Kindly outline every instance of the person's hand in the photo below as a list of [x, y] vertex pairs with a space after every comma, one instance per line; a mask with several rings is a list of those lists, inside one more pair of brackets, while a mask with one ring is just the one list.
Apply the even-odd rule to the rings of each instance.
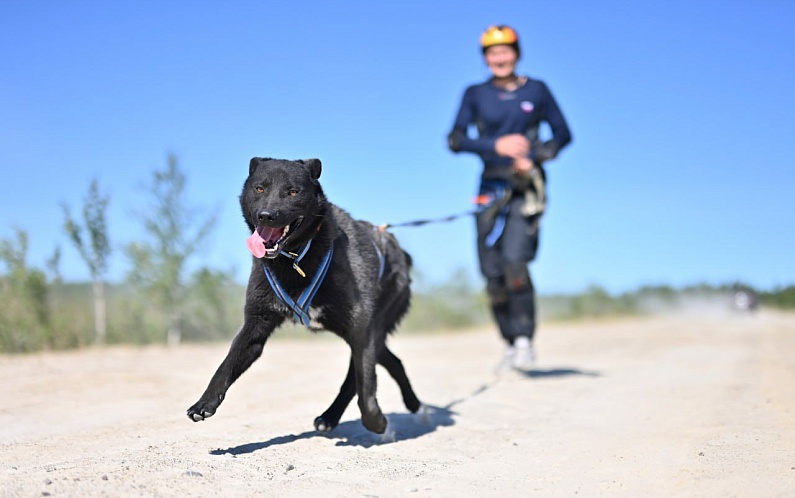
[[498, 155], [511, 157], [515, 159], [528, 157], [530, 150], [530, 144], [527, 138], [520, 134], [511, 134], [509, 135], [505, 135], [497, 139], [495, 143], [495, 151]]
[[513, 163], [514, 171], [520, 175], [524, 175], [528, 174], [530, 170], [534, 167], [533, 161], [528, 158], [524, 157], [515, 158]]

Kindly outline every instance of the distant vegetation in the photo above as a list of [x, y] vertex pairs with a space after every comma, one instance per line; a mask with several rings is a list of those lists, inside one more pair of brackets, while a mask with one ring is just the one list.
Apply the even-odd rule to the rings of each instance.
[[[0, 353], [75, 348], [93, 344], [95, 339], [92, 309], [92, 286], [90, 282], [75, 284], [47, 281], [40, 269], [18, 269], [0, 275]], [[698, 315], [739, 312], [733, 308], [731, 297], [738, 285], [717, 286], [699, 285], [678, 289], [663, 286], [642, 288], [628, 293], [613, 296], [597, 285], [577, 294], [538, 297], [540, 320], [545, 322], [685, 312]], [[184, 288], [189, 289], [178, 324], [183, 342], [229, 340], [242, 324], [245, 288], [226, 275], [204, 270], [192, 276]], [[422, 287], [415, 292], [411, 310], [401, 326], [401, 332], [414, 334], [465, 329], [492, 324], [485, 293], [465, 278], [466, 272], [462, 270], [455, 273], [447, 283]], [[152, 303], [150, 295], [127, 283], [106, 285], [107, 313], [106, 344], [134, 344], [165, 343], [172, 318]], [[741, 286], [758, 294], [762, 306], [784, 310], [795, 310], [795, 285], [770, 291], [755, 291], [747, 286]], [[276, 337], [283, 337], [290, 332], [280, 332]]]
[[[82, 218], [74, 219], [68, 206], [64, 206], [64, 230], [86, 264], [91, 280], [84, 283], [64, 283], [59, 276], [60, 249], [56, 247], [44, 270], [30, 265], [27, 260], [28, 234], [19, 228], [12, 239], [0, 239], [0, 352], [9, 353], [76, 348], [94, 344], [142, 344], [229, 340], [241, 326], [245, 288], [226, 273], [203, 267], [188, 275], [186, 262], [193, 256], [195, 241], [210, 235], [214, 219], [196, 220], [190, 215], [198, 210], [184, 205], [183, 192], [186, 179], [173, 155], [168, 157], [166, 169], [154, 172], [139, 219], [149, 237], [121, 248], [131, 267], [123, 282], [111, 284], [103, 281], [111, 248], [104, 215], [110, 199], [102, 194], [96, 182], [92, 182], [82, 208]], [[699, 285], [676, 289], [665, 286], [647, 287], [615, 296], [596, 285], [573, 295], [539, 296], [538, 305], [541, 322], [653, 314], [679, 311], [699, 314], [737, 311], [737, 302], [732, 299], [740, 290], [758, 298], [760, 306], [795, 311], [795, 285], [762, 291], [739, 283], [721, 286]], [[470, 328], [492, 323], [487, 299], [479, 282], [471, 282], [468, 271], [461, 269], [441, 284], [426, 284], [420, 271], [416, 272], [412, 307], [401, 328], [406, 334]]]

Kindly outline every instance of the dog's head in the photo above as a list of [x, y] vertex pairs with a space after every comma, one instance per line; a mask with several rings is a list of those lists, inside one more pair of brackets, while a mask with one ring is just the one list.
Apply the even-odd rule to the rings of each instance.
[[249, 174], [240, 197], [241, 208], [252, 235], [247, 242], [249, 249], [258, 258], [275, 258], [281, 250], [294, 250], [302, 245], [315, 234], [326, 212], [328, 203], [318, 180], [321, 173], [321, 163], [320, 159], [294, 160], [296, 161], [257, 157], [250, 159]]

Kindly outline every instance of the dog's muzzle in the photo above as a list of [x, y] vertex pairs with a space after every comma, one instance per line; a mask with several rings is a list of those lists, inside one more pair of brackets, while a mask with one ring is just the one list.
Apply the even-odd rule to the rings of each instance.
[[252, 234], [245, 242], [249, 250], [255, 257], [272, 259], [278, 256], [282, 247], [290, 236], [301, 223], [304, 218], [300, 218], [288, 226], [276, 227], [258, 226]]

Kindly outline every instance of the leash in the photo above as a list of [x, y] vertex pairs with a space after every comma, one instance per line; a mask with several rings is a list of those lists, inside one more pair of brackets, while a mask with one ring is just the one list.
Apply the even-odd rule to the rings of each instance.
[[490, 213], [495, 215], [510, 199], [510, 189], [507, 189], [499, 195], [495, 197], [490, 195], [478, 195], [472, 200], [478, 207], [472, 210], [437, 218], [423, 219], [409, 221], [400, 223], [384, 224], [378, 226], [378, 231], [385, 231], [390, 228], [405, 227], [415, 227], [428, 224], [450, 222], [460, 218], [479, 214], [485, 211], [489, 211]]
[[[379, 231], [385, 231], [390, 228], [405, 227], [415, 227], [433, 223], [449, 222], [466, 216], [482, 214], [488, 219], [496, 219], [497, 224], [487, 238], [487, 242], [489, 246], [493, 245], [500, 236], [504, 227], [506, 213], [505, 208], [513, 196], [513, 190], [527, 191], [525, 195], [528, 202], [522, 208], [522, 212], [525, 216], [540, 215], [545, 209], [546, 200], [545, 183], [542, 174], [538, 168], [533, 168], [523, 177], [516, 176], [508, 186], [494, 184], [492, 194], [482, 194], [475, 197], [472, 202], [479, 207], [473, 210], [437, 218], [414, 220], [400, 223], [384, 224], [377, 227]], [[483, 181], [483, 186], [487, 185], [489, 181]], [[532, 197], [527, 198], [528, 194]]]
[[425, 219], [414, 220], [400, 223], [382, 224], [377, 227], [379, 231], [386, 231], [387, 229], [401, 227], [414, 227], [428, 224], [454, 221], [459, 218], [476, 214], [480, 211], [480, 207], [479, 209], [472, 210], [439, 218]]

